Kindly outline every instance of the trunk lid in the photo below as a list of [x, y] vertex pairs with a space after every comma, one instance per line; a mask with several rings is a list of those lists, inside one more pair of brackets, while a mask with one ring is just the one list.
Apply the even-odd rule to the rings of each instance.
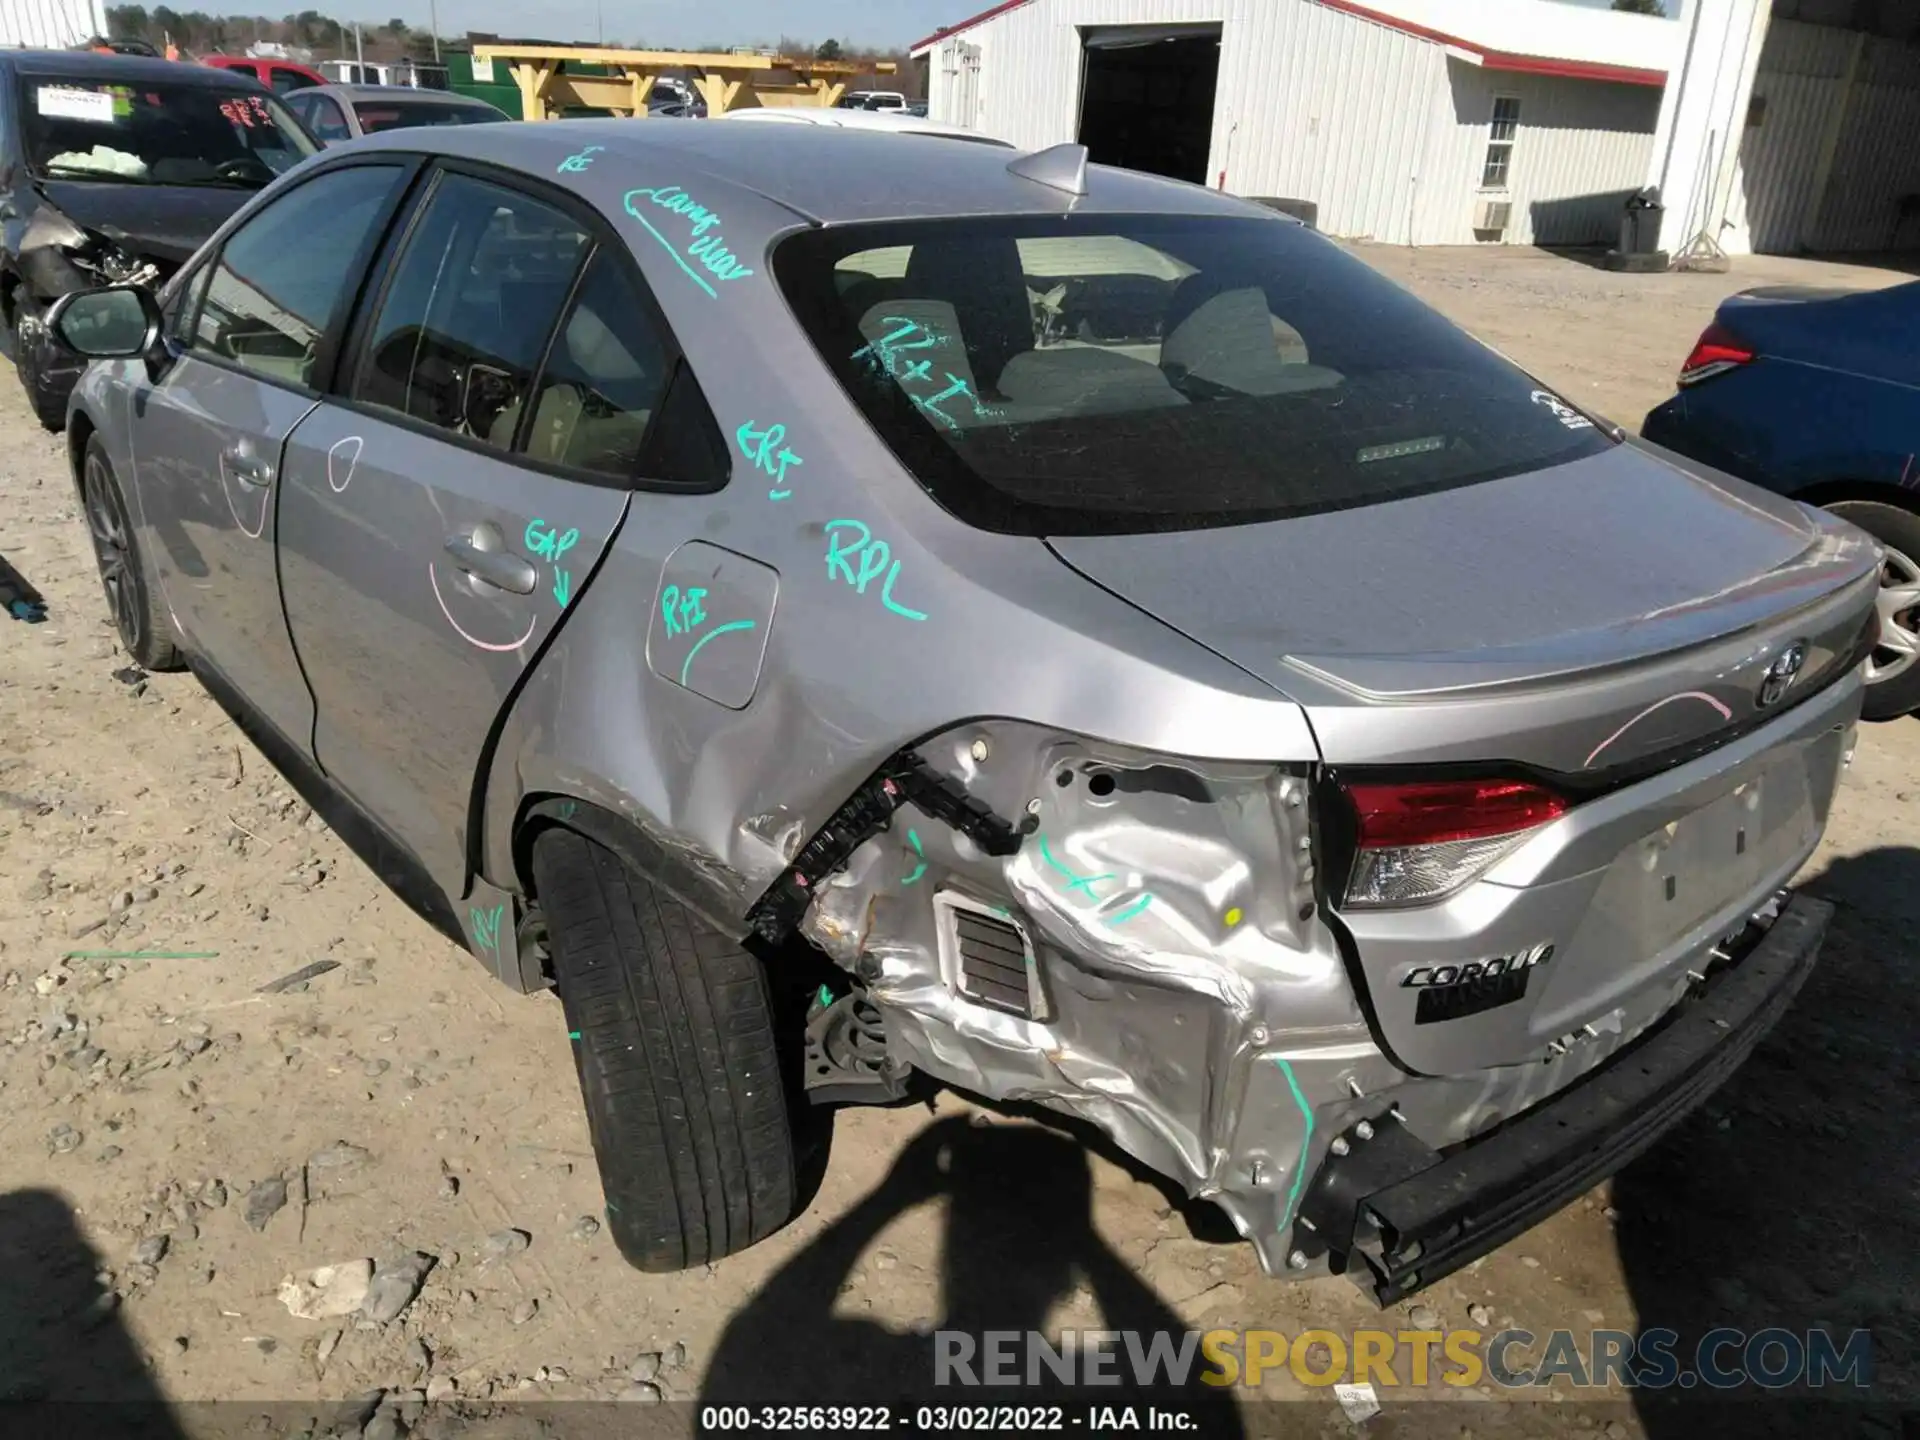
[[1793, 303], [1838, 299], [1869, 292], [1857, 288], [1779, 285], [1749, 288], [1729, 298], [1728, 305], [1742, 302]]
[[[1753, 714], [1758, 671], [1729, 664], [1717, 641], [1741, 635], [1756, 662], [1779, 626], [1873, 571], [1872, 547], [1855, 530], [1736, 480], [1685, 470], [1634, 442], [1565, 465], [1420, 497], [1255, 525], [1154, 535], [1053, 538], [1047, 543], [1068, 566], [1286, 693], [1309, 711], [1326, 761], [1338, 765], [1506, 760], [1566, 773], [1641, 759]], [[1700, 692], [1707, 702], [1670, 707], [1594, 752], [1639, 709], [1679, 692]], [[1865, 611], [1843, 616], [1835, 634], [1799, 636], [1849, 646]], [[1447, 721], [1438, 728], [1406, 723], [1417, 711]], [[1809, 653], [1802, 683], [1808, 683], [1825, 653]]]
[[[1857, 660], [1876, 585], [1876, 549], [1852, 527], [1732, 480], [1688, 472], [1631, 443], [1565, 465], [1429, 496], [1255, 526], [1147, 536], [1050, 540], [1066, 564], [1278, 688], [1302, 705], [1335, 776], [1399, 780], [1509, 774], [1515, 762], [1541, 772], [1574, 806], [1475, 882], [1437, 900], [1394, 910], [1342, 906], [1346, 874], [1327, 873], [1328, 901], [1351, 935], [1375, 1024], [1400, 1062], [1425, 1074], [1457, 1074], [1541, 1059], [1570, 1035], [1629, 1035], [1661, 1011], [1708, 948], [1803, 861], [1824, 826], [1847, 719], [1817, 695]], [[1423, 998], [1440, 967], [1507, 965], [1551, 945], [1550, 958], [1525, 975]], [[1798, 653], [1803, 663], [1783, 693], [1761, 700], [1775, 663]], [[1684, 765], [1711, 750], [1721, 764]]]

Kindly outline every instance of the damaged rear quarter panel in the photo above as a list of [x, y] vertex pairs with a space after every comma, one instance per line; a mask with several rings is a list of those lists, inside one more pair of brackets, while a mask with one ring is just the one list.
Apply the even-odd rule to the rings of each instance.
[[[511, 880], [513, 828], [525, 797], [557, 794], [603, 805], [682, 858], [677, 874], [656, 877], [724, 928], [740, 934], [745, 913], [810, 834], [891, 752], [973, 715], [1004, 714], [1143, 747], [1235, 759], [1311, 761], [1316, 751], [1296, 705], [1069, 572], [1038, 541], [975, 532], [944, 513], [899, 469], [801, 334], [759, 254], [742, 278], [709, 287], [652, 233], [686, 239], [686, 221], [648, 201], [650, 189], [683, 185], [734, 234], [779, 234], [793, 228], [793, 214], [746, 190], [688, 173], [641, 173], [591, 170], [582, 185], [625, 237], [697, 375], [733, 459], [730, 485], [713, 496], [638, 491], [629, 518], [565, 630], [527, 685], [504, 729], [487, 779], [482, 868], [490, 880]], [[778, 601], [768, 632], [718, 637], [709, 654], [732, 642], [765, 645], [752, 702], [736, 712], [649, 670], [646, 643], [670, 554], [695, 539], [729, 551], [777, 574]], [[828, 558], [863, 530], [874, 542], [836, 569]], [[740, 617], [707, 610], [694, 626], [722, 626]], [[856, 584], [847, 576], [884, 555], [887, 565]], [[778, 450], [792, 456], [777, 487]], [[777, 425], [777, 449], [760, 442]]]

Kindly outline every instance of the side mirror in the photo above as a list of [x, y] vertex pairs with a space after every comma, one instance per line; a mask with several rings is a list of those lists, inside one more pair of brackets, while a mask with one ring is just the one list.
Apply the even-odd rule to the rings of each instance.
[[159, 344], [165, 323], [152, 292], [139, 286], [114, 286], [73, 293], [59, 298], [45, 316], [48, 332], [64, 347], [88, 359], [136, 358], [151, 355]]

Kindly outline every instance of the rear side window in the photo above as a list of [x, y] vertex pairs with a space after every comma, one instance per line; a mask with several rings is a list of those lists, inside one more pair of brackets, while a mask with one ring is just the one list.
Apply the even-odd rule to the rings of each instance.
[[534, 198], [463, 175], [447, 174], [429, 197], [393, 271], [352, 389], [353, 398], [499, 449], [510, 450], [546, 345], [570, 293], [589, 239], [576, 220]]
[[521, 448], [534, 459], [621, 480], [635, 476], [648, 426], [669, 380], [667, 354], [643, 304], [619, 266], [604, 252], [594, 257], [570, 312], [555, 339], [542, 372]]
[[317, 89], [312, 93], [297, 98], [289, 104], [299, 107], [298, 113], [305, 120], [316, 137], [328, 143], [352, 138], [352, 132], [339, 105], [332, 99]]
[[476, 106], [434, 101], [407, 101], [403, 102], [357, 102], [354, 107], [362, 132], [372, 134], [394, 129], [487, 123], [505, 118], [502, 114]]
[[1245, 523], [1383, 502], [1570, 461], [1608, 447], [1594, 425], [1500, 357], [1324, 238], [1282, 219], [1086, 216], [934, 221], [815, 229], [788, 238], [774, 255], [777, 279], [826, 364], [897, 455], [941, 505], [978, 527], [1023, 535], [1132, 533]]
[[275, 66], [269, 69], [269, 84], [274, 91], [284, 94], [314, 86], [317, 82], [308, 76], [286, 67]]
[[319, 175], [269, 203], [228, 238], [211, 267], [194, 328], [193, 348], [265, 378], [299, 388], [311, 388], [320, 341], [344, 300], [349, 273], [404, 171], [398, 166], [364, 164]]

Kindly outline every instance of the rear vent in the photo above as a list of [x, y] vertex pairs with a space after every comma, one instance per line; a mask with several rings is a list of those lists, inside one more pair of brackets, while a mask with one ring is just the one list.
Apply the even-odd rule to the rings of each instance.
[[943, 960], [949, 982], [956, 991], [979, 1004], [1030, 1019], [1045, 1019], [1045, 1009], [1031, 943], [1017, 923], [982, 904], [942, 892], [935, 900], [940, 913]]

